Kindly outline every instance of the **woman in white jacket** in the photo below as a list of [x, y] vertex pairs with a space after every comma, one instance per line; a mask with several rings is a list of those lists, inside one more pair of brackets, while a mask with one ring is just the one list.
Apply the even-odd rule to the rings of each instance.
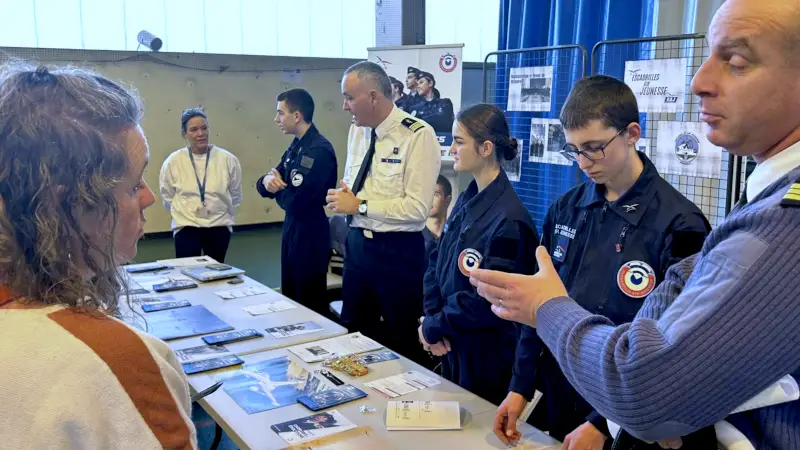
[[181, 131], [188, 145], [172, 153], [164, 162], [160, 174], [160, 191], [165, 209], [171, 213], [176, 258], [206, 255], [220, 262], [224, 262], [230, 240], [236, 207], [240, 205], [242, 197], [242, 171], [238, 158], [226, 150], [209, 143], [209, 124], [205, 112], [199, 108], [193, 108], [183, 111], [181, 119]]

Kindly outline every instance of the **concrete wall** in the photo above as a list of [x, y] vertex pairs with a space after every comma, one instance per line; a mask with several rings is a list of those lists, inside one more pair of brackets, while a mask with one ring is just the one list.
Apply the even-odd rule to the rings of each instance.
[[284, 213], [273, 200], [262, 199], [255, 190], [255, 183], [260, 176], [276, 165], [291, 140], [277, 129], [273, 121], [276, 109], [275, 97], [282, 91], [296, 87], [307, 89], [315, 100], [315, 124], [333, 144], [336, 151], [341, 177], [346, 156], [346, 141], [352, 115], [343, 111], [340, 84], [342, 72], [356, 60], [218, 55], [166, 54], [41, 49], [17, 49], [5, 48], [5, 52], [14, 57], [56, 64], [69, 64], [90, 67], [114, 79], [133, 85], [143, 98], [146, 110], [142, 125], [149, 142], [151, 155], [145, 178], [157, 195], [157, 203], [147, 211], [146, 233], [169, 231], [171, 217], [162, 207], [158, 189], [158, 177], [162, 163], [171, 152], [186, 145], [180, 132], [180, 114], [186, 107], [203, 106], [208, 114], [211, 130], [210, 142], [230, 151], [238, 157], [243, 169], [243, 202], [237, 213], [236, 224], [269, 223], [283, 221]]

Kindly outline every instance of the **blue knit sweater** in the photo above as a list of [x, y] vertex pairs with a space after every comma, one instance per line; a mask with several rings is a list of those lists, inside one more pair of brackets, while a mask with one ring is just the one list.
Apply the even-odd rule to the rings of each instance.
[[[656, 440], [685, 435], [726, 418], [731, 411], [788, 373], [800, 379], [800, 202], [783, 199], [788, 190], [800, 179], [800, 167], [789, 173], [742, 207], [737, 207], [706, 241], [701, 252], [671, 267], [664, 282], [649, 296], [633, 323], [616, 326], [604, 317], [588, 313], [568, 297], [549, 301], [538, 310], [538, 334], [556, 357], [565, 375], [581, 395], [600, 413], [642, 440]], [[800, 449], [800, 400], [735, 415], [727, 419], [745, 432], [757, 449]], [[795, 185], [793, 192], [800, 192], [800, 185]]]

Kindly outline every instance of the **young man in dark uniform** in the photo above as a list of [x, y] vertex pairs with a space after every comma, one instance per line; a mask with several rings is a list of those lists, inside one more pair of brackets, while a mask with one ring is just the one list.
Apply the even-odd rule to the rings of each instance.
[[[549, 251], [558, 272], [569, 292], [584, 308], [607, 317], [618, 324], [631, 321], [639, 310], [645, 297], [662, 281], [668, 268], [682, 259], [699, 251], [711, 227], [700, 210], [660, 176], [648, 156], [635, 150], [635, 144], [641, 135], [638, 106], [633, 92], [622, 81], [606, 76], [593, 76], [577, 81], [559, 116], [568, 141], [561, 153], [569, 159], [577, 161], [581, 169], [591, 180], [567, 192], [548, 210], [543, 226], [542, 243]], [[610, 448], [612, 440], [605, 421], [572, 387], [562, 373], [555, 359], [543, 344], [533, 328], [524, 326], [520, 340], [509, 394], [498, 410], [494, 429], [500, 438], [507, 441], [516, 434], [516, 420], [537, 389], [544, 394], [530, 420], [533, 425], [568, 443], [579, 441], [583, 448]], [[712, 428], [710, 434], [702, 430], [683, 439], [690, 448], [708, 448], [701, 445], [716, 445]], [[640, 448], [650, 448], [639, 442]]]
[[404, 86], [402, 82], [396, 78], [389, 76], [392, 87], [392, 99], [398, 108], [403, 109], [405, 103], [408, 99], [408, 95], [405, 94], [403, 90]]
[[422, 99], [418, 92], [417, 85], [419, 77], [420, 69], [410, 66], [407, 69], [406, 86], [409, 90], [407, 95], [402, 104], [397, 106], [404, 111], [410, 114], [416, 107], [416, 106]]
[[257, 181], [256, 187], [261, 197], [274, 198], [286, 214], [283, 226], [281, 257], [281, 290], [284, 295], [322, 314], [326, 314], [327, 270], [331, 246], [329, 224], [324, 209], [327, 190], [335, 187], [337, 179], [337, 164], [335, 152], [330, 142], [313, 125], [314, 102], [309, 93], [301, 89], [292, 89], [279, 94], [277, 98], [278, 106], [275, 122], [284, 134], [290, 134], [296, 136], [276, 167]]

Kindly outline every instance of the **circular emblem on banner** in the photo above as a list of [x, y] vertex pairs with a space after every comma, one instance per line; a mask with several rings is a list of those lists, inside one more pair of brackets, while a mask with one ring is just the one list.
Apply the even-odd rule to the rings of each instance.
[[480, 265], [482, 258], [481, 253], [476, 250], [469, 248], [462, 250], [459, 256], [458, 261], [458, 267], [462, 274], [468, 277], [473, 270], [477, 269]]
[[304, 178], [302, 174], [301, 173], [297, 173], [295, 172], [292, 176], [291, 182], [294, 187], [299, 187], [303, 182]]
[[655, 273], [651, 266], [644, 262], [640, 261], [629, 261], [622, 266], [618, 272], [617, 279], [619, 288], [627, 295], [633, 298], [644, 298], [655, 288], [656, 282], [656, 278]]
[[455, 70], [458, 62], [456, 56], [450, 53], [446, 53], [440, 57], [439, 65], [442, 71], [447, 73], [451, 72]]
[[699, 153], [699, 149], [700, 141], [694, 134], [686, 132], [688, 133], [683, 133], [678, 136], [675, 142], [675, 154], [681, 164], [685, 164], [687, 165], [693, 162], [697, 157]]

